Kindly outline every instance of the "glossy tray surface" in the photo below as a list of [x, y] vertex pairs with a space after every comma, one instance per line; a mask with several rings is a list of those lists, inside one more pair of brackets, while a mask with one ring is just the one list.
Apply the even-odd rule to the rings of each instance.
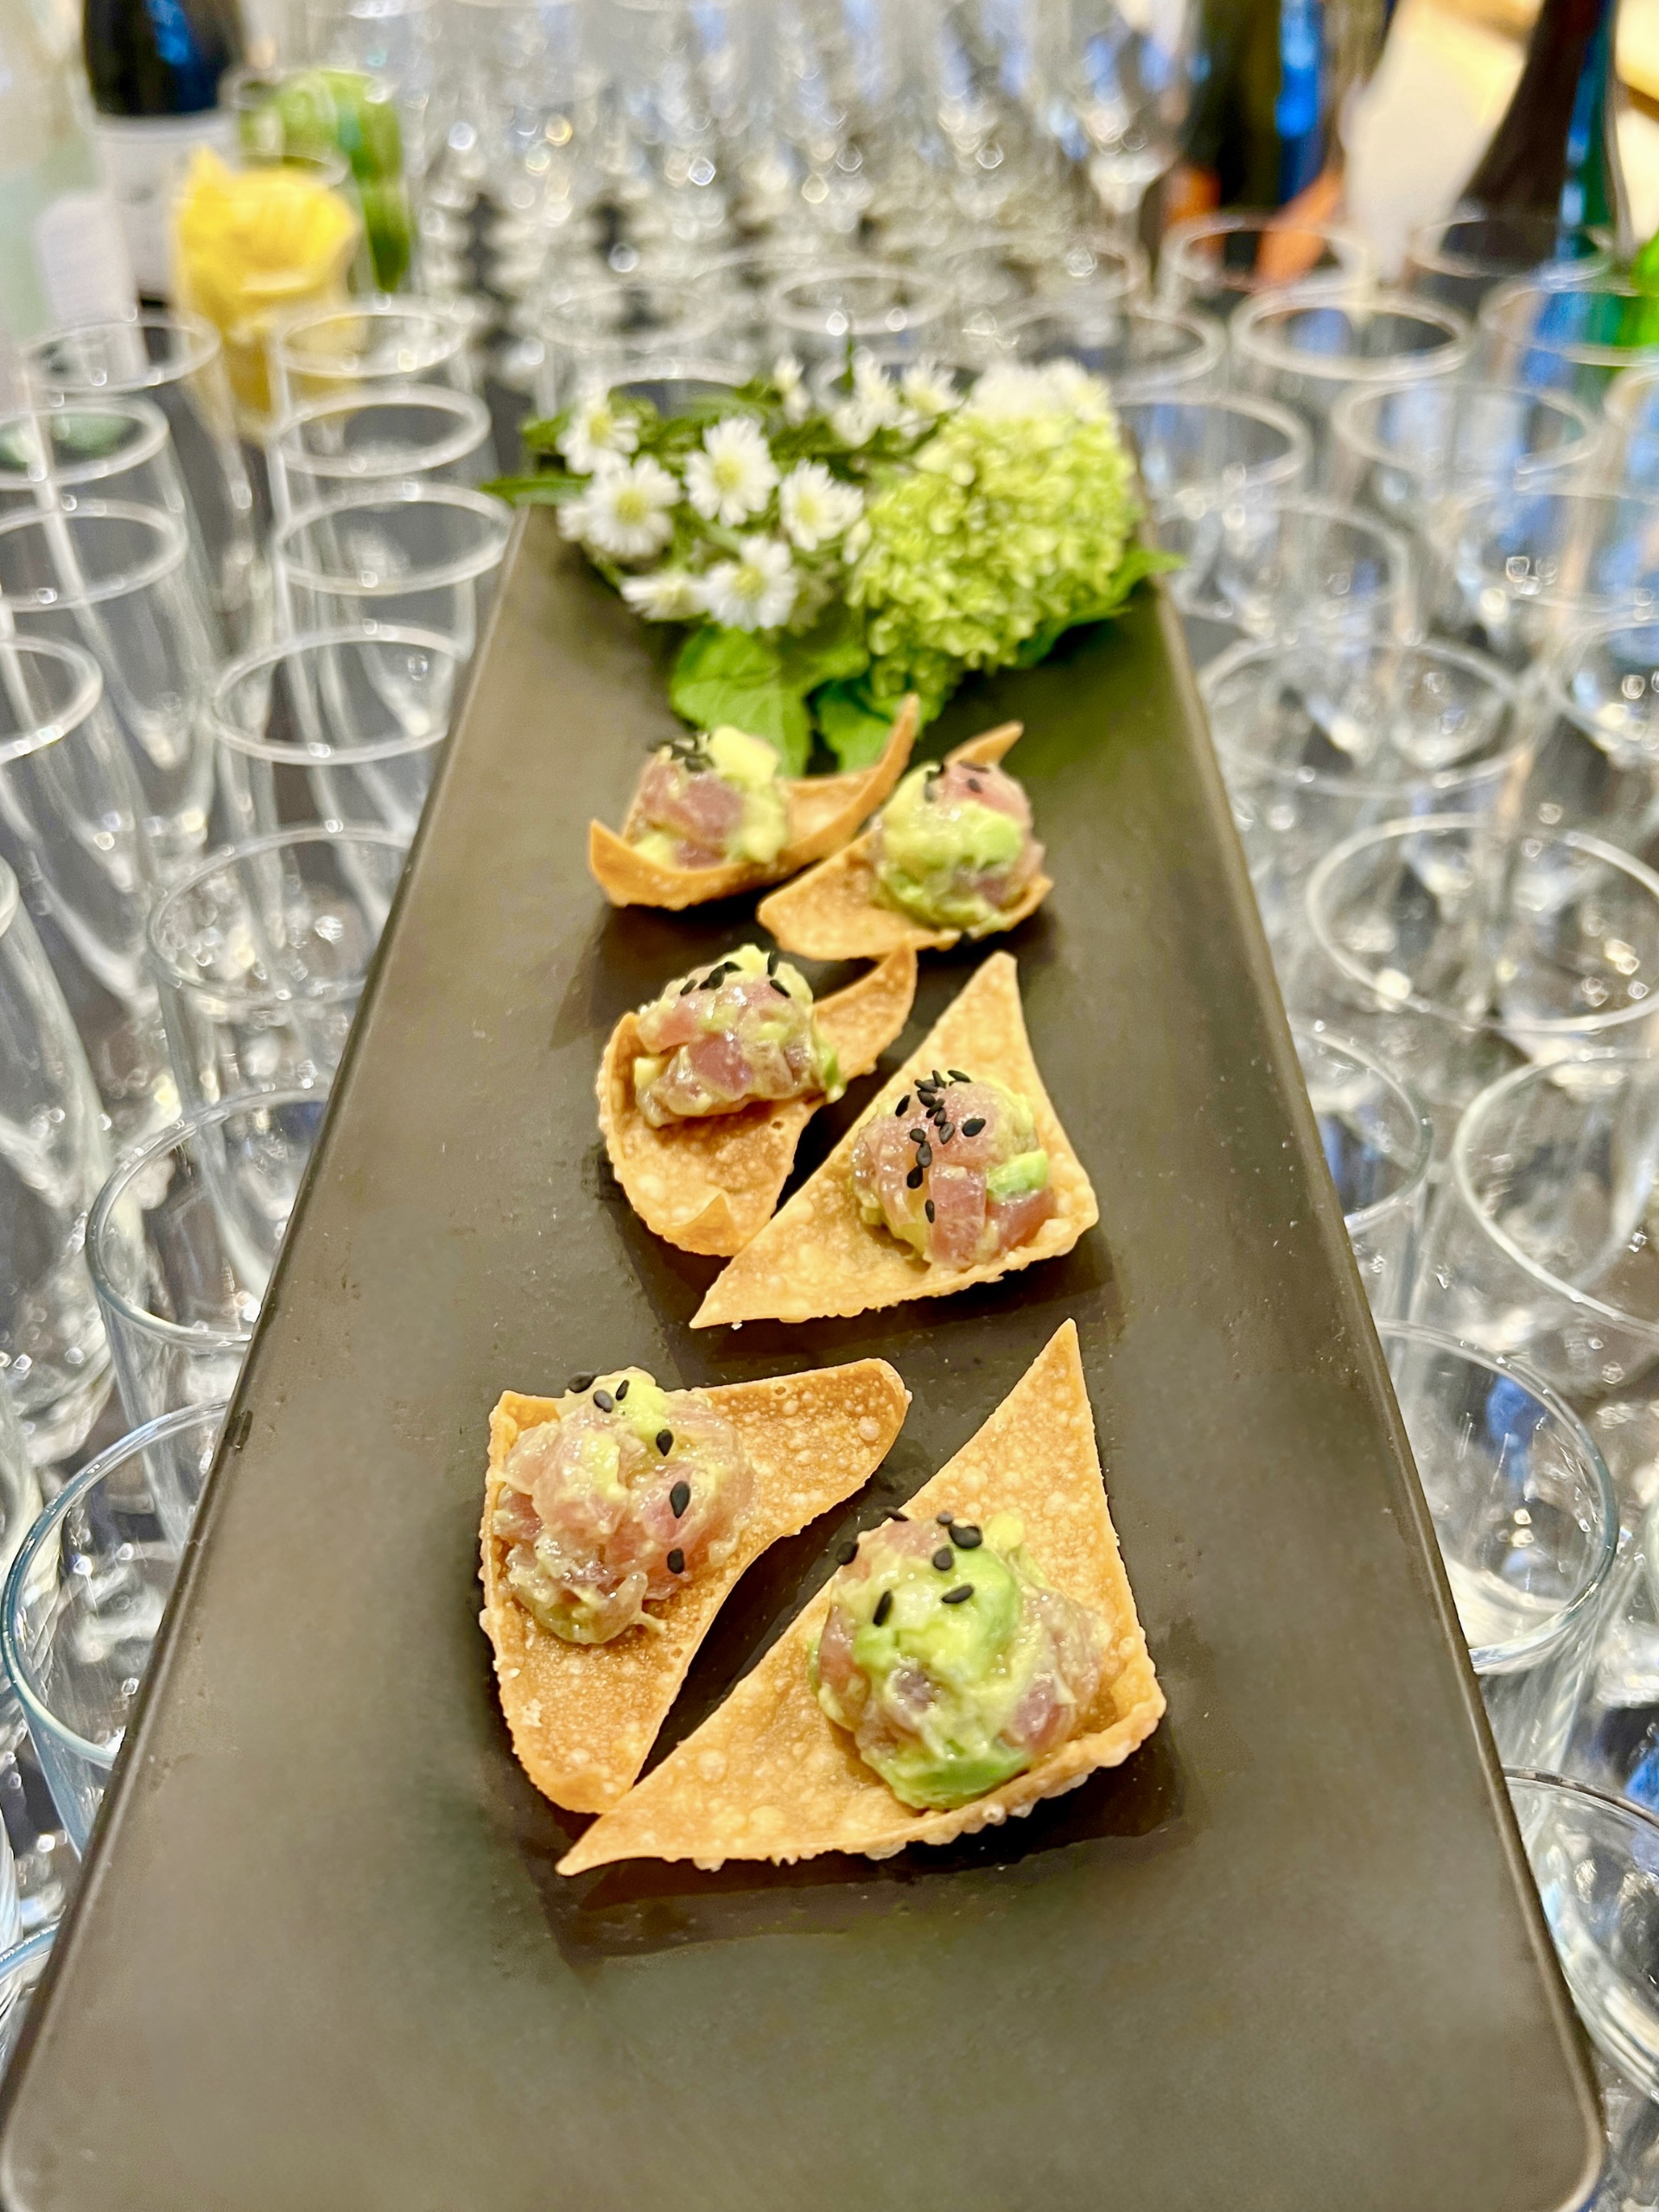
[[[1450, 1617], [1173, 626], [1155, 597], [1033, 671], [964, 693], [931, 740], [939, 747], [1011, 715], [1058, 891], [1014, 940], [1038, 1062], [1101, 1200], [1102, 1224], [1070, 1257], [965, 1297], [800, 1329], [688, 1330], [713, 1266], [656, 1243], [621, 1202], [596, 1144], [591, 1084], [603, 1035], [669, 974], [739, 939], [747, 908], [683, 918], [607, 911], [582, 866], [587, 818], [620, 819], [643, 742], [671, 725], [650, 639], [564, 551], [546, 515], [534, 518], [428, 822], [241, 1392], [248, 1433], [222, 1468], [0, 2135], [0, 2196], [11, 2212], [1019, 2212], [1135, 2205], [1166, 2212], [1552, 2212], [1580, 2201], [1597, 2155], [1584, 2064], [1512, 1839]], [[721, 1614], [671, 1720], [664, 1747], [704, 1716], [825, 1575], [836, 1542], [906, 1497], [977, 1427], [1065, 1315], [1078, 1320], [1114, 1515], [1171, 1712], [1130, 1764], [999, 1833], [880, 1864], [614, 1867], [568, 1884], [553, 1869], [576, 1823], [543, 1802], [510, 1760], [477, 1619], [476, 1535], [488, 1408], [503, 1387], [552, 1391], [574, 1370], [636, 1360], [677, 1385], [880, 1353], [915, 1394], [906, 1431], [874, 1488], [753, 1568]], [[925, 963], [912, 1043], [971, 969], [969, 951]], [[861, 1084], [808, 1133], [812, 1164], [868, 1092]]]

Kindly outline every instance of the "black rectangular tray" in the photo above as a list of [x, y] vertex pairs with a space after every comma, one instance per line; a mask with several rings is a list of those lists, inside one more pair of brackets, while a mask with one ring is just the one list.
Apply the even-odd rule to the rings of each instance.
[[[653, 1241], [620, 1198], [595, 1139], [591, 1088], [600, 1043], [619, 1014], [745, 929], [741, 906], [683, 918], [605, 909], [582, 865], [588, 817], [620, 819], [645, 741], [671, 728], [655, 643], [534, 518], [424, 829], [244, 1381], [226, 1449], [68, 1928], [7, 2092], [0, 2191], [10, 2212], [1069, 2212], [1114, 2205], [1163, 2212], [1560, 2212], [1590, 2186], [1599, 2132], [1582, 2053], [1524, 1868], [1300, 1078], [1172, 615], [1155, 594], [1034, 671], [969, 688], [929, 740], [934, 749], [1011, 715], [1058, 890], [1014, 940], [1038, 1061], [1101, 1199], [1101, 1224], [1070, 1257], [962, 1298], [804, 1328], [687, 1329], [712, 1267]], [[872, 1491], [750, 1570], [699, 1656], [659, 1751], [708, 1713], [828, 1572], [836, 1541], [899, 1502], [964, 1441], [1067, 1314], [1079, 1321], [1114, 1513], [1171, 1711], [1130, 1763], [1001, 1832], [878, 1865], [832, 1858], [785, 1870], [628, 1865], [565, 1883], [553, 1867], [577, 1824], [540, 1799], [511, 1760], [477, 1619], [476, 1537], [488, 1409], [500, 1389], [556, 1390], [573, 1370], [636, 1360], [676, 1386], [881, 1353], [915, 1394], [906, 1431]], [[926, 963], [912, 1043], [979, 956]], [[855, 1113], [863, 1085], [808, 1133], [809, 1166]]]

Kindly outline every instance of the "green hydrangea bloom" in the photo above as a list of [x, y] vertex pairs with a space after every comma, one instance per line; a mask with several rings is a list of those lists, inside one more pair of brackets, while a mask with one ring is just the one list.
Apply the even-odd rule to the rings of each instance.
[[915, 456], [912, 468], [878, 493], [867, 508], [867, 537], [848, 579], [847, 600], [866, 613], [872, 695], [888, 702], [913, 688], [928, 702], [948, 696], [964, 671], [1012, 664], [1028, 644], [1114, 608], [1123, 594], [1120, 576], [1139, 516], [1132, 466], [1102, 387], [1069, 366], [1050, 371], [995, 370]]

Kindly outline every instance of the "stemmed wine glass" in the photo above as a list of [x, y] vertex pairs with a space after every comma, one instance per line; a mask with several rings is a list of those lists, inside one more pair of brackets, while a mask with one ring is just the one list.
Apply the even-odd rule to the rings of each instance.
[[1194, 0], [1062, 0], [1059, 8], [1059, 70], [1062, 100], [1087, 145], [1090, 179], [1115, 225], [1133, 234], [1147, 190], [1179, 159], [1190, 99], [1197, 15]]

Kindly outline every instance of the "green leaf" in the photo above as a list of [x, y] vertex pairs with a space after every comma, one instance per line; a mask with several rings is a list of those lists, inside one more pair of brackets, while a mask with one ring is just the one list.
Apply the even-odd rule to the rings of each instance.
[[863, 674], [870, 662], [861, 620], [841, 601], [831, 602], [808, 632], [783, 639], [783, 671], [787, 681], [804, 695], [832, 680], [855, 678]]
[[524, 450], [531, 454], [556, 452], [557, 438], [563, 434], [570, 421], [571, 410], [567, 408], [550, 417], [528, 422], [521, 426], [520, 436]]
[[892, 718], [870, 700], [861, 679], [839, 679], [828, 683], [814, 694], [811, 702], [823, 739], [844, 770], [869, 766], [879, 758], [891, 732]]
[[538, 475], [497, 478], [482, 486], [483, 491], [515, 504], [538, 505], [559, 505], [577, 497], [586, 488], [583, 480], [550, 473]]
[[783, 676], [781, 655], [776, 645], [753, 633], [706, 626], [688, 636], [671, 677], [670, 696], [676, 711], [699, 729], [729, 724], [774, 744], [787, 774], [804, 773], [810, 746], [810, 721], [801, 693]]
[[1146, 577], [1181, 567], [1180, 556], [1161, 550], [1153, 550], [1137, 544], [1130, 548], [1113, 578], [1110, 590], [1102, 601], [1068, 617], [1065, 620], [1046, 626], [1024, 641], [1014, 658], [1016, 666], [1031, 667], [1044, 660], [1070, 630], [1109, 618], [1122, 612], [1135, 586]]

